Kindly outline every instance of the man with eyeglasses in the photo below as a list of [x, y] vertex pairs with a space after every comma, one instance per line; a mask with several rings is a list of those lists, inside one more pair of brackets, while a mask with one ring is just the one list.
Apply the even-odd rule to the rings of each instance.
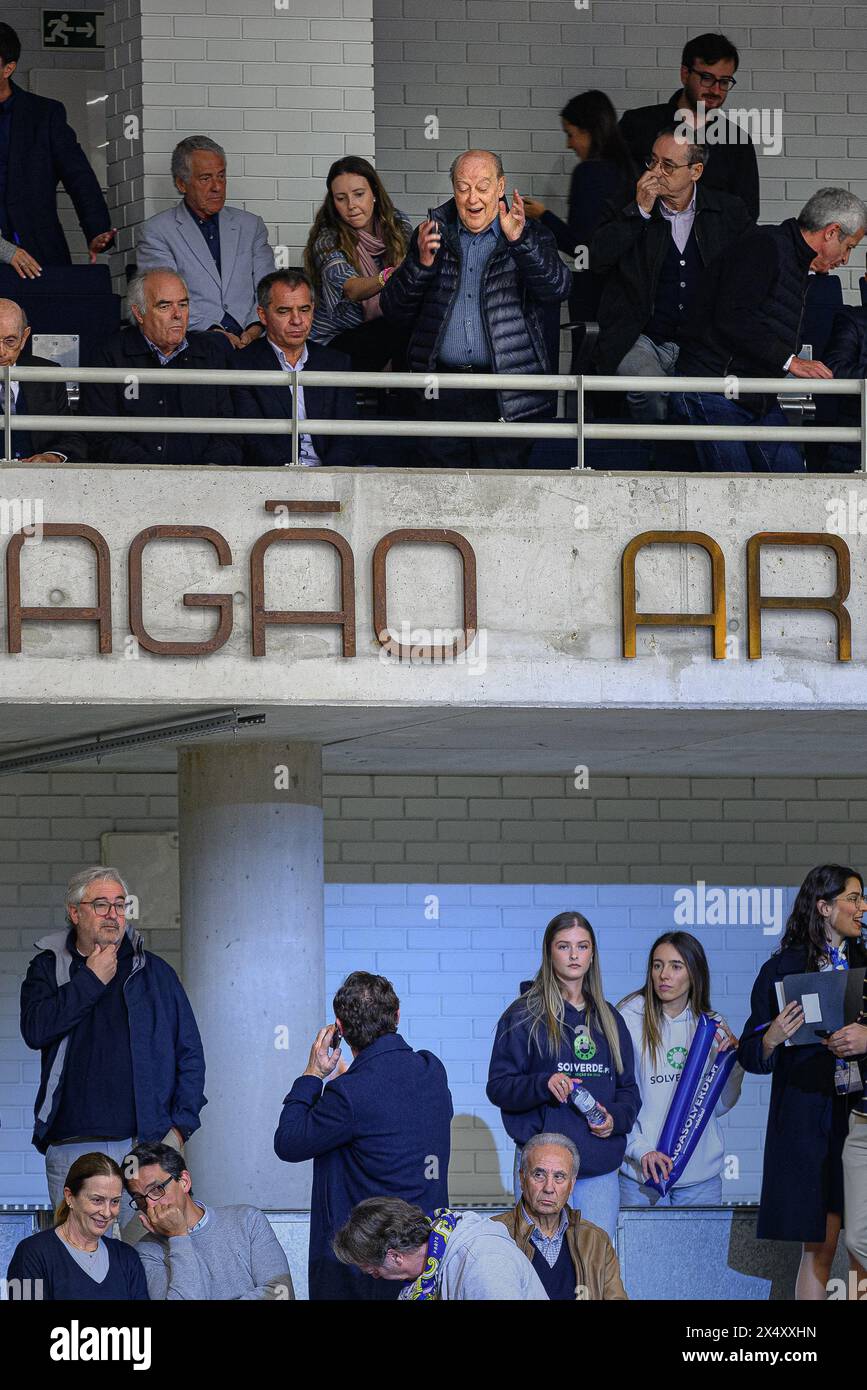
[[[705, 189], [703, 175], [706, 153], [702, 146], [683, 143], [673, 126], [658, 133], [632, 200], [620, 209], [610, 203], [591, 245], [590, 262], [597, 276], [605, 277], [599, 308], [598, 371], [628, 377], [673, 375], [678, 366], [680, 328], [690, 308], [703, 270], [721, 251], [751, 228], [752, 220], [741, 200], [727, 193]], [[669, 414], [666, 394], [632, 391], [626, 396], [631, 417], [638, 423], [661, 424]]]
[[263, 1211], [250, 1205], [215, 1207], [194, 1200], [191, 1175], [181, 1154], [169, 1145], [138, 1143], [125, 1158], [121, 1169], [130, 1207], [147, 1233], [135, 1246], [144, 1268], [151, 1300], [173, 1301], [204, 1300], [292, 1300], [295, 1296], [287, 1259]]
[[[72, 875], [66, 893], [67, 928], [41, 937], [21, 990], [21, 1033], [28, 1047], [41, 1052], [41, 1076], [35, 1104], [34, 1145], [45, 1157], [49, 1195], [53, 1208], [62, 1200], [64, 1179], [73, 1162], [83, 1153], [103, 1152], [120, 1164], [134, 1142], [163, 1140], [179, 1148], [200, 1125], [205, 1069], [201, 1040], [189, 1001], [172, 967], [144, 947], [140, 932], [126, 922], [128, 889], [117, 870], [95, 865]], [[124, 1237], [141, 1233], [126, 1214]]]
[[[11, 388], [13, 424], [12, 445], [13, 458], [28, 463], [59, 463], [67, 460], [80, 461], [86, 456], [84, 438], [73, 430], [73, 420], [64, 382], [20, 382], [12, 380]], [[34, 355], [26, 349], [31, 335], [25, 311], [13, 300], [0, 298], [0, 367], [13, 366], [21, 359], [21, 366], [54, 367], [57, 363]], [[28, 414], [57, 415], [69, 418], [69, 426], [33, 433], [15, 426], [14, 417]], [[4, 382], [0, 379], [0, 412], [5, 413], [7, 407]]]
[[[688, 41], [683, 50], [680, 73], [682, 87], [666, 102], [626, 111], [620, 120], [620, 128], [636, 164], [640, 167], [650, 151], [655, 134], [668, 125], [678, 125], [697, 143], [705, 143], [708, 147], [704, 181], [706, 188], [735, 195], [742, 199], [753, 221], [757, 220], [760, 206], [759, 177], [755, 149], [746, 131], [738, 124], [722, 115], [721, 109], [736, 83], [734, 75], [739, 65], [738, 49], [722, 34], [706, 33]], [[713, 139], [704, 136], [703, 123], [708, 116], [713, 123]]]

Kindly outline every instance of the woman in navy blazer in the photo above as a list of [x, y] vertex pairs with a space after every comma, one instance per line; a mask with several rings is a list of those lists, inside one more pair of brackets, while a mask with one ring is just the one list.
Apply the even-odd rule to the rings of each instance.
[[[774, 986], [786, 976], [833, 968], [858, 967], [867, 964], [867, 951], [860, 941], [861, 915], [864, 910], [863, 879], [853, 868], [825, 864], [810, 871], [799, 890], [778, 951], [762, 966], [751, 995], [751, 1012], [738, 1051], [738, 1059], [747, 1072], [772, 1075], [757, 1233], [758, 1238], [802, 1241], [803, 1247], [795, 1294], [798, 1299], [824, 1299], [843, 1218], [842, 1148], [848, 1132], [848, 1115], [861, 1092], [837, 1093], [835, 1057], [847, 1062], [855, 1059], [842, 1030], [823, 1042], [787, 1047], [783, 1044], [804, 1024], [803, 1009], [793, 1002], [780, 1011]], [[850, 1068], [853, 1085], [858, 1070]]]

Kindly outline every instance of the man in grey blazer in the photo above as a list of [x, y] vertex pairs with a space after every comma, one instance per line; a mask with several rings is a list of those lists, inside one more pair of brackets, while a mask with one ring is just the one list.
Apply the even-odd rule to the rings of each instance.
[[207, 136], [195, 135], [182, 140], [173, 151], [170, 170], [183, 199], [177, 206], [148, 218], [140, 230], [137, 249], [138, 272], [171, 265], [188, 284], [190, 295], [190, 329], [200, 331], [213, 330], [223, 332], [235, 348], [243, 348], [260, 336], [262, 329], [256, 311], [256, 287], [260, 279], [276, 267], [264, 222], [257, 215], [226, 205], [226, 151]]

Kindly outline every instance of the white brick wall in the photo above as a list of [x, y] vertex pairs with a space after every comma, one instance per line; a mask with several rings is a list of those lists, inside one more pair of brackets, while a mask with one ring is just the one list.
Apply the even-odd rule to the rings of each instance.
[[[414, 1046], [432, 1048], [446, 1062], [455, 1101], [453, 1198], [471, 1200], [502, 1199], [508, 1181], [509, 1149], [498, 1115], [485, 1101], [484, 1089], [493, 1025], [521, 980], [534, 971], [544, 924], [567, 905], [584, 911], [601, 932], [607, 994], [615, 1001], [640, 981], [648, 947], [659, 932], [674, 926], [672, 887], [695, 884], [796, 886], [814, 863], [835, 860], [861, 867], [867, 834], [867, 778], [593, 778], [587, 791], [576, 791], [567, 777], [328, 775], [325, 780], [327, 998], [351, 968], [387, 973], [403, 999], [403, 1029]], [[99, 836], [105, 832], [176, 829], [175, 776], [92, 771], [0, 778], [0, 1201], [31, 1197], [42, 1191], [42, 1163], [28, 1143], [39, 1060], [23, 1046], [18, 1029], [18, 990], [37, 935], [63, 923], [62, 890], [71, 871], [99, 859]], [[731, 927], [696, 927], [711, 960], [715, 1002], [737, 1031], [745, 1022], [752, 979], [779, 938], [739, 923]], [[742, 1101], [726, 1122], [727, 1150], [739, 1158], [741, 1177], [725, 1189], [727, 1198], [755, 1199], [758, 1192], [767, 1083], [750, 1077]], [[179, 933], [155, 930], [147, 943], [179, 969]], [[435, 919], [425, 909], [431, 894], [438, 899]]]
[[[324, 190], [324, 175], [332, 160], [347, 152], [373, 157], [373, 57], [372, 0], [288, 0], [279, 7], [272, 0], [115, 0], [114, 22], [107, 31], [107, 69], [110, 94], [110, 181], [123, 230], [115, 270], [133, 258], [135, 228], [147, 217], [174, 204], [178, 198], [169, 174], [170, 151], [184, 135], [207, 133], [227, 148], [230, 203], [254, 211], [265, 219], [272, 244], [288, 246], [292, 263], [297, 263]], [[123, 115], [139, 115], [142, 138], [131, 142], [123, 137]]]
[[[473, 145], [490, 146], [503, 154], [508, 183], [543, 199], [556, 212], [563, 213], [574, 156], [565, 148], [557, 114], [570, 96], [594, 86], [606, 91], [619, 111], [667, 99], [679, 84], [680, 53], [687, 38], [706, 31], [723, 31], [739, 48], [742, 60], [730, 106], [779, 108], [783, 113], [784, 153], [760, 158], [763, 221], [776, 222], [794, 214], [813, 191], [827, 183], [848, 187], [864, 197], [867, 181], [864, 75], [867, 70], [866, 5], [824, 0], [808, 5], [642, 0], [590, 0], [589, 9], [577, 9], [572, 0], [442, 0], [433, 8], [423, 0], [374, 0], [377, 166], [399, 206], [417, 216], [449, 194], [447, 170], [456, 153]], [[841, 272], [847, 299], [858, 303], [854, 280], [863, 270], [863, 254], [856, 253], [854, 271]], [[425, 117], [439, 117], [439, 140], [425, 138]]]

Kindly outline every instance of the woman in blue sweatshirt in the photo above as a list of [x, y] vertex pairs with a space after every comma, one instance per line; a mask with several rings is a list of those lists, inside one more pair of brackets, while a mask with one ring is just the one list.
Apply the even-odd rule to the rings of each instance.
[[7, 1274], [7, 1281], [32, 1281], [22, 1287], [18, 1296], [46, 1301], [149, 1300], [149, 1296], [143, 1266], [134, 1248], [106, 1235], [118, 1217], [123, 1193], [121, 1170], [113, 1159], [100, 1152], [82, 1154], [73, 1164], [68, 1173], [54, 1228], [23, 1239], [15, 1249]]
[[[634, 1075], [632, 1041], [623, 1019], [604, 998], [596, 938], [589, 922], [578, 912], [564, 912], [549, 922], [544, 936], [541, 967], [527, 991], [509, 1007], [499, 1020], [490, 1064], [487, 1098], [501, 1110], [504, 1127], [517, 1146], [515, 1165], [516, 1200], [520, 1199], [518, 1171], [522, 1146], [537, 1134], [551, 1130], [571, 1137], [580, 1154], [580, 1169], [569, 1203], [614, 1238], [619, 1202], [618, 1170], [640, 1105], [640, 1092]], [[569, 1099], [576, 1085], [585, 1085], [605, 1115], [603, 1123], [591, 1126]]]

